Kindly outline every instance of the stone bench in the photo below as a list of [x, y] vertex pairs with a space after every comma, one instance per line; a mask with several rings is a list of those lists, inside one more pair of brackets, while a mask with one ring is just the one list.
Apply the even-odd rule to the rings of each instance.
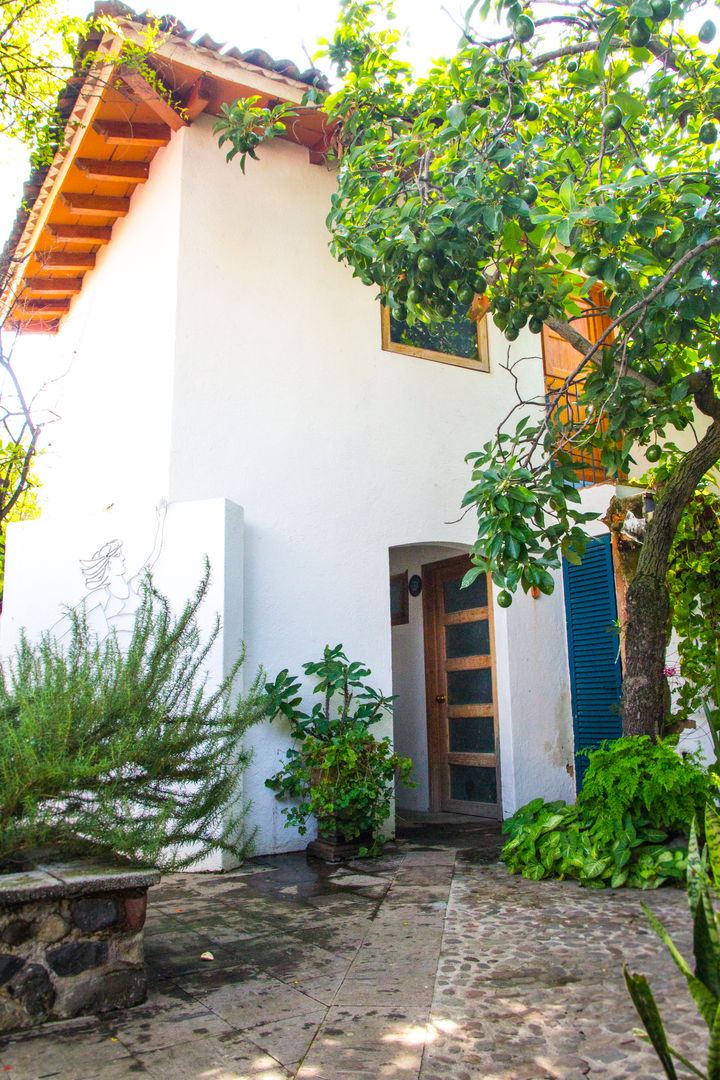
[[105, 856], [63, 857], [54, 849], [44, 849], [25, 854], [0, 875], [0, 1033], [22, 1030], [49, 1021], [126, 1007], [142, 1002], [146, 995], [143, 937], [148, 888], [161, 879], [156, 870]]

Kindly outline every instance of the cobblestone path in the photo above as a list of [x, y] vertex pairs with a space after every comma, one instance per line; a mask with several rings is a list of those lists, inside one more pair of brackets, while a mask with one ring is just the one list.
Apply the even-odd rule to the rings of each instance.
[[[255, 860], [225, 875], [171, 875], [152, 894], [145, 941], [151, 988], [147, 1004], [131, 1010], [47, 1026], [30, 1035], [0, 1042], [0, 1074], [16, 1080], [402, 1080], [658, 1080], [662, 1073], [653, 1053], [631, 1033], [638, 1022], [622, 981], [622, 961], [649, 977], [675, 1043], [699, 1064], [707, 1041], [684, 984], [639, 908], [642, 900], [663, 920], [687, 956], [690, 950], [686, 901], [681, 892], [587, 891], [571, 883], [535, 883], [510, 876], [494, 859], [498, 840], [492, 828], [471, 828], [459, 843], [405, 841], [392, 846], [381, 859], [328, 868], [297, 854]], [[207, 949], [215, 959], [200, 959]]]

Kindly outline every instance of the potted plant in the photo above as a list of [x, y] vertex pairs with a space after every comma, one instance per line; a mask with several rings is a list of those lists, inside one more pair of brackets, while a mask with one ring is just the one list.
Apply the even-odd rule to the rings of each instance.
[[283, 809], [287, 826], [297, 825], [302, 836], [306, 834], [309, 818], [317, 820], [319, 837], [308, 846], [308, 852], [333, 862], [352, 855], [378, 855], [382, 845], [382, 826], [389, 816], [395, 780], [399, 779], [407, 786], [415, 786], [411, 780], [412, 762], [394, 753], [388, 736], [378, 740], [369, 729], [392, 710], [392, 700], [363, 681], [372, 673], [361, 663], [349, 661], [341, 646], [325, 647], [322, 660], [303, 665], [304, 673], [317, 679], [313, 692], [321, 696], [308, 713], [301, 711], [300, 681], [285, 669], [266, 687], [269, 715], [287, 717], [295, 745], [288, 750], [282, 768], [265, 783], [281, 798], [299, 800]]

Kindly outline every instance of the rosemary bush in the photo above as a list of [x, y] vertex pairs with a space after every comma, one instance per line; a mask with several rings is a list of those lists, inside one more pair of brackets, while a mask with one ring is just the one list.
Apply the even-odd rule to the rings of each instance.
[[216, 848], [242, 858], [250, 844], [242, 823], [247, 806], [238, 800], [238, 781], [251, 756], [240, 744], [246, 729], [262, 717], [265, 703], [260, 674], [247, 695], [238, 697], [232, 688], [243, 659], [242, 654], [220, 686], [209, 690], [203, 665], [219, 633], [219, 621], [206, 641], [201, 640], [196, 614], [208, 590], [208, 566], [199, 587], [177, 618], [172, 615], [167, 599], [156, 590], [148, 574], [128, 647], [121, 648], [114, 634], [100, 642], [90, 632], [82, 612], [68, 610], [71, 629], [67, 644], [60, 644], [48, 633], [33, 645], [23, 635], [11, 661], [0, 668], [0, 861], [25, 846], [54, 842], [121, 853], [167, 868], [182, 868]]

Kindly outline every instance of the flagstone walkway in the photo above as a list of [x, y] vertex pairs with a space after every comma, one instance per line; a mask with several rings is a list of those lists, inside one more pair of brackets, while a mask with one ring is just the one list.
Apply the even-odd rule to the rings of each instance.
[[146, 933], [146, 951], [151, 983], [148, 1003], [131, 1010], [47, 1026], [31, 1035], [0, 1042], [0, 1074], [15, 1080], [346, 1080], [656, 1080], [662, 1073], [654, 1054], [631, 1033], [638, 1022], [622, 981], [622, 961], [648, 975], [676, 1045], [700, 1065], [707, 1042], [684, 983], [644, 919], [641, 899], [662, 918], [688, 956], [690, 951], [685, 898], [680, 892], [587, 891], [571, 883], [536, 883], [512, 877], [495, 860], [499, 840], [492, 826], [473, 825], [447, 834], [439, 830], [393, 844], [382, 858], [330, 868], [297, 854], [252, 860], [238, 871], [222, 875], [170, 875], [152, 892]]

